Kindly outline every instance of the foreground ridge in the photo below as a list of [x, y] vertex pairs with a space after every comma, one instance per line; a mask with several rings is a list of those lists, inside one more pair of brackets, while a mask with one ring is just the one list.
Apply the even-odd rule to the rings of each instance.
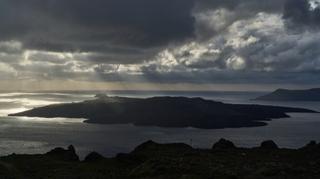
[[80, 161], [73, 146], [69, 146], [68, 149], [56, 148], [45, 154], [31, 155], [20, 155], [14, 154], [0, 158], [0, 178], [15, 178], [19, 179], [32, 178], [84, 178], [116, 178], [123, 179], [130, 178], [170, 179], [191, 178], [200, 179], [223, 178], [320, 178], [320, 144], [314, 141], [299, 149], [287, 149], [279, 148], [276, 143], [270, 140], [262, 142], [259, 147], [249, 148], [240, 148], [234, 145], [232, 142], [225, 139], [221, 139], [210, 149], [196, 149], [186, 144], [181, 143], [165, 144], [160, 144], [153, 141], [148, 141], [135, 148], [131, 153], [125, 154], [119, 154], [115, 157], [111, 158], [106, 158], [96, 152], [89, 153], [82, 162]]

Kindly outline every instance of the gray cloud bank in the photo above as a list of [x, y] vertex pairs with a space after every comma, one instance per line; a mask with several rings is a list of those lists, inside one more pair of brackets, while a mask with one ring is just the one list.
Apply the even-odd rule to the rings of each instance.
[[178, 83], [205, 83], [212, 84], [216, 83], [277, 84], [320, 84], [319, 74], [320, 70], [320, 9], [318, 0], [177, 0], [48, 0], [2, 0], [0, 6], [0, 80], [19, 79], [59, 80], [104, 81]]

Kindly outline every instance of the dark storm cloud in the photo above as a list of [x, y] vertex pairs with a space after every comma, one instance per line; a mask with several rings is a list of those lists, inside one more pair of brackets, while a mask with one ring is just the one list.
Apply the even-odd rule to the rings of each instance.
[[[320, 82], [318, 78], [320, 67], [320, 55], [319, 8], [311, 7], [310, 2], [305, 0], [152, 0], [1, 0], [0, 5], [0, 72], [6, 69], [7, 73], [18, 78], [43, 79], [77, 79], [91, 81], [117, 81], [178, 83], [180, 82], [203, 83], [313, 83]], [[291, 29], [304, 29], [292, 33]]]
[[290, 28], [298, 29], [302, 29], [306, 27], [308, 27], [315, 28], [313, 27], [319, 28], [320, 26], [320, 8], [318, 7], [313, 8], [308, 0], [287, 0], [285, 6], [283, 16], [284, 19], [286, 19], [288, 24]]
[[[111, 52], [116, 48], [124, 50], [129, 50], [132, 48], [146, 48], [164, 46], [171, 42], [182, 42], [187, 39], [195, 38], [195, 29], [197, 28], [199, 32], [205, 33], [206, 29], [205, 25], [200, 23], [195, 24], [194, 12], [200, 12], [222, 8], [226, 8], [236, 12], [234, 17], [228, 22], [231, 23], [238, 19], [251, 16], [258, 12], [267, 11], [279, 11], [283, 4], [283, 0], [271, 0], [267, 1], [251, 0], [244, 1], [236, 0], [132, 0], [36, 0], [4, 0], [0, 2], [0, 40], [16, 40], [21, 41], [26, 48], [31, 49], [55, 51], [62, 51]], [[209, 36], [215, 33], [208, 32]], [[205, 38], [208, 36], [201, 34]], [[204, 28], [201, 30], [201, 24]]]
[[199, 11], [215, 9], [222, 8], [224, 8], [232, 10], [241, 10], [243, 15], [244, 14], [248, 13], [265, 12], [281, 12], [284, 4], [285, 0], [270, 0], [266, 1], [256, 0], [227, 0], [198, 0], [197, 2], [197, 6]]
[[179, 41], [192, 37], [194, 32], [194, 19], [191, 12], [194, 5], [193, 0], [92, 0], [30, 0], [26, 1], [20, 0], [4, 0], [0, 2], [0, 17], [1, 23], [0, 28], [1, 40], [16, 39], [24, 42], [26, 48], [39, 49], [57, 51], [81, 50], [86, 51], [102, 51], [110, 44], [127, 47], [150, 47], [154, 46], [165, 45], [170, 42]]

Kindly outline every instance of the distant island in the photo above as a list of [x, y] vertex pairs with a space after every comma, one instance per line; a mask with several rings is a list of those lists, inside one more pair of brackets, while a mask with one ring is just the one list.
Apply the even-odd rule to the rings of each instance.
[[293, 90], [283, 89], [279, 89], [269, 94], [256, 98], [256, 100], [269, 101], [320, 101], [320, 88], [312, 88], [314, 89], [300, 90]]
[[290, 117], [286, 113], [292, 112], [303, 113], [313, 113], [317, 112], [308, 109], [283, 107], [256, 105], [226, 104], [225, 103], [199, 98], [173, 97], [155, 97], [143, 99], [137, 98], [115, 97], [109, 97], [105, 95], [96, 95], [97, 99], [74, 103], [60, 104], [51, 105], [37, 108], [23, 112], [9, 115], [14, 116], [43, 117], [50, 118], [58, 117], [75, 118], [85, 118], [87, 123], [108, 124], [132, 124], [140, 126], [178, 127], [176, 128], [189, 127], [208, 129], [231, 128], [263, 126], [266, 125], [266, 121], [273, 119]]
[[230, 141], [222, 139], [212, 145], [211, 149], [196, 149], [184, 143], [160, 144], [152, 141], [148, 141], [135, 148], [131, 153], [121, 154], [111, 158], [107, 158], [96, 152], [92, 152], [87, 155], [84, 160], [80, 160], [74, 147], [70, 145], [67, 149], [61, 148], [56, 148], [44, 154], [30, 155], [26, 155], [14, 154], [7, 156], [0, 157], [0, 178], [9, 179], [41, 179], [45, 178], [58, 179], [86, 179], [90, 178], [101, 179], [107, 178], [118, 179], [200, 179], [222, 178], [224, 179], [235, 178], [288, 178], [292, 179], [299, 178], [320, 178], [320, 144], [314, 141], [299, 149], [283, 149], [278, 147], [276, 143], [270, 140], [262, 142], [259, 146], [252, 148], [240, 148], [236, 146]]

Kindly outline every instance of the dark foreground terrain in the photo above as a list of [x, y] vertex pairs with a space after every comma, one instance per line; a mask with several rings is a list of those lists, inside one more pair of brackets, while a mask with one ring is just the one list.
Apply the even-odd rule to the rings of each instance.
[[279, 149], [275, 143], [271, 141], [264, 141], [259, 148], [238, 148], [229, 141], [222, 139], [213, 145], [212, 149], [195, 149], [185, 144], [160, 144], [150, 141], [142, 144], [128, 154], [119, 154], [113, 158], [106, 158], [94, 152], [89, 154], [84, 160], [80, 161], [75, 150], [71, 145], [68, 149], [57, 148], [45, 154], [33, 155], [18, 155], [14, 154], [0, 158], [0, 178], [35, 179], [41, 178], [64, 179], [105, 179], [188, 179], [239, 178], [299, 178], [303, 179], [308, 178], [320, 178], [320, 145], [315, 142], [311, 142], [301, 149]]
[[230, 104], [197, 98], [175, 97], [156, 97], [144, 99], [119, 97], [109, 97], [102, 95], [96, 99], [82, 102], [74, 103], [52, 105], [38, 108], [11, 115], [13, 116], [48, 117], [85, 118], [87, 123], [112, 124], [126, 124], [131, 123], [140, 126], [178, 127], [190, 127], [212, 129], [263, 126], [267, 124], [262, 121], [268, 121], [272, 119], [289, 117], [286, 113], [292, 112], [311, 113], [316, 112], [311, 110], [296, 108], [255, 105]]
[[293, 90], [283, 89], [279, 89], [273, 92], [263, 96], [256, 98], [256, 100], [267, 101], [320, 101], [320, 88], [312, 88], [314, 89], [300, 90]]

